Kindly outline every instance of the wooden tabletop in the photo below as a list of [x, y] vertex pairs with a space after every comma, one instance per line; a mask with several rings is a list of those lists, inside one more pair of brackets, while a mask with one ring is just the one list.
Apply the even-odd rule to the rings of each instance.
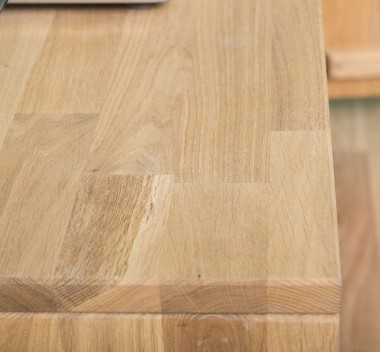
[[172, 0], [163, 5], [146, 8], [109, 7], [43, 8], [33, 7], [7, 8], [0, 20], [0, 311], [16, 312], [264, 313], [337, 313], [340, 305], [340, 273], [337, 240], [335, 200], [323, 46], [319, 2], [315, 0], [290, 1], [266, 0]]

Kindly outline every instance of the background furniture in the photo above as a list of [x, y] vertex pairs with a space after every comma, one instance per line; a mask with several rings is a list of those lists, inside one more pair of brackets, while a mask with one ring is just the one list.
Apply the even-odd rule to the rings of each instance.
[[380, 62], [379, 58], [380, 48], [380, 0], [323, 0], [325, 40], [327, 58], [334, 59], [338, 53], [339, 58], [338, 63], [341, 67], [345, 68], [345, 75], [337, 78], [333, 76], [329, 78], [329, 96], [332, 98], [355, 97], [375, 96], [380, 94], [380, 81], [379, 72]]

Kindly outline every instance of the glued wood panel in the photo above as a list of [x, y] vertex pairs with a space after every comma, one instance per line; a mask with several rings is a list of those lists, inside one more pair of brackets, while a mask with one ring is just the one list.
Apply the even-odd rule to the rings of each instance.
[[162, 6], [136, 9], [72, 9], [68, 7], [54, 15], [34, 68], [30, 72], [14, 118], [0, 153], [1, 216], [0, 221], [0, 306], [1, 311], [59, 312], [210, 313], [294, 313], [337, 314], [340, 306], [340, 269], [337, 251], [334, 191], [319, 7], [317, 1], [231, 0], [171, 1]]
[[[54, 257], [54, 262], [43, 261], [23, 269], [23, 275], [32, 278], [41, 273], [46, 279], [27, 283], [32, 292], [41, 285], [57, 303], [46, 306], [47, 310], [83, 310], [82, 303], [96, 311], [130, 311], [136, 308], [136, 303], [120, 296], [119, 290], [129, 291], [139, 287], [141, 292], [149, 288], [150, 295], [140, 301], [140, 309], [149, 311], [198, 312], [277, 312], [294, 310], [298, 312], [336, 312], [339, 308], [339, 278], [335, 276], [338, 270], [335, 241], [330, 231], [335, 228], [334, 208], [320, 208], [320, 204], [332, 199], [331, 176], [329, 172], [329, 160], [322, 158], [329, 152], [322, 132], [274, 132], [271, 139], [273, 151], [270, 170], [273, 180], [270, 184], [191, 184], [173, 183], [174, 176], [134, 176], [85, 174], [81, 179], [77, 178], [76, 199], [71, 195], [70, 216], [60, 238], [60, 247], [46, 235], [40, 234], [47, 251]], [[5, 241], [4, 247], [10, 249], [3, 259], [4, 276], [17, 279], [3, 281], [5, 289], [22, 283], [18, 277], [19, 268], [9, 264], [6, 258], [14, 258], [15, 248]], [[14, 304], [19, 305], [19, 299], [26, 298], [21, 287], [8, 299], [3, 300], [4, 309], [11, 310]], [[42, 310], [46, 298], [42, 297], [35, 307], [35, 299], [24, 303], [28, 310]], [[4, 222], [20, 239], [25, 235], [16, 224], [11, 226], [6, 222], [10, 216], [4, 211]], [[199, 295], [205, 289], [216, 295], [223, 293], [225, 285], [232, 290], [214, 302], [211, 295]], [[64, 295], [83, 296], [78, 302], [60, 303]], [[242, 293], [244, 287], [255, 292], [254, 299]], [[268, 289], [271, 284], [268, 278], [275, 279], [280, 289]], [[67, 290], [61, 292], [57, 287], [59, 281], [60, 277]], [[121, 298], [117, 306], [112, 299], [114, 294]], [[93, 300], [94, 295], [104, 295], [105, 299]], [[195, 297], [188, 302], [181, 295]], [[148, 298], [158, 301], [158, 305], [152, 305]], [[51, 156], [47, 155], [46, 161], [49, 166]], [[283, 174], [285, 161], [288, 174]], [[293, 289], [300, 286], [305, 288], [300, 291]], [[77, 284], [69, 284], [72, 278]], [[298, 264], [302, 257], [303, 266]]]

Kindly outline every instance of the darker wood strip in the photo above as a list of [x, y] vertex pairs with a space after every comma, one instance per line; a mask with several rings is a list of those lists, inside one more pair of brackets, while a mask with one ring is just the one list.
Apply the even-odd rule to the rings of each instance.
[[159, 282], [150, 280], [137, 280], [128, 284], [123, 284], [113, 281], [89, 280], [89, 281], [73, 279], [51, 279], [47, 280], [9, 279], [0, 278], [0, 311], [5, 312], [117, 312], [127, 312], [131, 313], [140, 312], [154, 313], [160, 311], [159, 294]]
[[0, 279], [0, 311], [11, 312], [23, 311], [30, 312], [89, 312], [110, 313], [114, 312], [129, 313], [219, 313], [259, 314], [280, 313], [325, 314], [338, 313], [340, 308], [340, 283], [332, 279], [310, 280], [250, 280], [246, 282], [237, 280], [221, 281], [203, 279], [199, 280], [186, 280], [132, 279], [123, 282], [94, 280], [87, 281], [74, 279], [68, 280], [57, 279], [36, 281], [23, 279]]
[[139, 231], [130, 231], [134, 221], [138, 224], [142, 221], [151, 186], [151, 177], [84, 175], [82, 178], [63, 245], [57, 269], [57, 275], [87, 277], [100, 276], [118, 278], [127, 271], [129, 257], [132, 250], [134, 241]]

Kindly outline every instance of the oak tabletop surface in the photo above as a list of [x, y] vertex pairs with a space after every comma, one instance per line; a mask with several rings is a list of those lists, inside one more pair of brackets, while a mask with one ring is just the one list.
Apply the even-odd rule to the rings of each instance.
[[340, 305], [340, 271], [337, 240], [335, 196], [320, 8], [317, 0], [288, 1], [268, 0], [171, 0], [165, 4], [148, 7], [8, 7], [0, 18], [0, 311], [7, 312], [251, 313], [337, 313]]

